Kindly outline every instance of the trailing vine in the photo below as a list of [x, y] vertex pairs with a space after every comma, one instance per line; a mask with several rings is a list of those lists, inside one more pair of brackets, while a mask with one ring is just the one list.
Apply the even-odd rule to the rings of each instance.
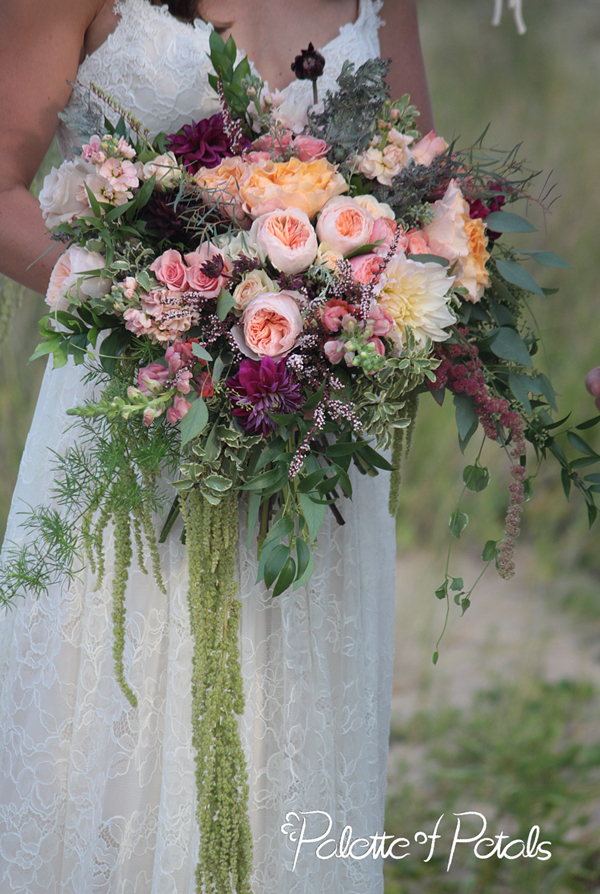
[[186, 531], [189, 562], [189, 585], [188, 600], [194, 648], [192, 671], [192, 739], [196, 749], [197, 819], [200, 832], [200, 850], [196, 873], [196, 891], [208, 894], [250, 894], [249, 878], [252, 866], [252, 838], [247, 808], [249, 792], [245, 759], [238, 731], [237, 716], [243, 713], [244, 701], [237, 635], [241, 604], [236, 598], [235, 563], [238, 532], [238, 497], [228, 498], [216, 506], [210, 504], [198, 489], [193, 489], [186, 500], [181, 501]]

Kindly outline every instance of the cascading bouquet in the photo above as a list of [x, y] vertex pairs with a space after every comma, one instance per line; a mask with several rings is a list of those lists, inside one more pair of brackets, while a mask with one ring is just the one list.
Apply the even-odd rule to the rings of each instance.
[[[6, 600], [23, 586], [40, 591], [61, 574], [71, 574], [79, 545], [102, 577], [104, 531], [111, 521], [115, 527], [114, 623], [116, 672], [126, 697], [137, 704], [123, 669], [125, 590], [134, 543], [142, 563], [145, 540], [160, 585], [160, 562], [152, 515], [162, 500], [161, 473], [170, 468], [177, 495], [159, 538], [167, 538], [178, 511], [183, 517], [190, 569], [189, 607], [194, 644], [192, 731], [197, 752], [198, 818], [201, 834], [197, 890], [249, 892], [251, 850], [245, 765], [235, 717], [244, 710], [237, 642], [238, 611], [234, 573], [240, 496], [246, 499], [248, 546], [258, 527], [259, 577], [275, 596], [308, 582], [314, 566], [312, 550], [327, 510], [343, 523], [343, 500], [351, 498], [350, 463], [369, 476], [391, 470], [390, 511], [397, 513], [401, 461], [409, 446], [419, 394], [430, 391], [439, 403], [448, 390], [454, 397], [461, 450], [480, 426], [509, 452], [513, 480], [504, 540], [487, 544], [482, 557], [510, 577], [522, 503], [531, 485], [525, 461], [527, 440], [540, 461], [550, 449], [585, 497], [593, 520], [595, 483], [581, 479], [552, 436], [555, 394], [547, 377], [532, 368], [538, 338], [527, 323], [527, 293], [544, 294], [500, 235], [534, 229], [504, 206], [526, 196], [531, 178], [512, 153], [458, 150], [433, 133], [420, 137], [408, 96], [391, 103], [385, 82], [386, 63], [374, 59], [357, 69], [345, 62], [335, 91], [298, 114], [266, 90], [245, 59], [236, 66], [236, 45], [211, 33], [211, 53], [221, 113], [150, 141], [138, 122], [98, 89], [91, 91], [122, 116], [115, 128], [104, 119], [96, 98], [80, 99], [67, 121], [83, 135], [79, 156], [51, 172], [39, 197], [48, 227], [69, 246], [53, 269], [47, 299], [52, 311], [41, 321], [42, 342], [34, 356], [53, 353], [55, 365], [86, 362], [103, 392], [71, 413], [80, 416], [81, 442], [58, 460], [56, 498], [69, 512], [40, 508], [27, 523], [38, 535], [3, 569], [2, 588]], [[298, 77], [317, 81], [325, 61], [310, 45], [292, 65]], [[448, 574], [437, 595], [467, 607], [469, 595]], [[482, 491], [490, 476], [477, 460], [465, 470], [465, 487]], [[528, 253], [543, 265], [565, 264], [549, 252]], [[458, 537], [467, 517], [456, 511], [449, 525]], [[573, 446], [588, 445], [571, 432]]]

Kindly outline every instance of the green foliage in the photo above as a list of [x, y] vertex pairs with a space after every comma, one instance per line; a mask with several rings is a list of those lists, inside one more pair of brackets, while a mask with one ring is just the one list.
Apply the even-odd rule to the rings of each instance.
[[[425, 862], [430, 845], [412, 844], [408, 859], [385, 862], [386, 894], [461, 894], [466, 890], [478, 894], [527, 894], [537, 890], [553, 894], [582, 894], [593, 889], [600, 864], [600, 851], [592, 823], [600, 777], [600, 752], [594, 744], [587, 744], [581, 730], [589, 714], [593, 691], [589, 684], [564, 681], [552, 684], [535, 680], [518, 686], [505, 685], [478, 695], [471, 711], [446, 710], [417, 714], [411, 721], [393, 729], [391, 740], [419, 754], [418, 782], [403, 774], [399, 787], [388, 791], [385, 830], [389, 834], [406, 835], [422, 828], [430, 834], [440, 815], [444, 814], [432, 860]], [[541, 827], [540, 840], [551, 840], [552, 859], [546, 862], [535, 859], [476, 860], [469, 845], [458, 846], [450, 870], [446, 871], [456, 821], [453, 814], [478, 809], [488, 820], [488, 835], [507, 834], [513, 839], [525, 839], [534, 823]]]
[[225, 43], [216, 30], [212, 30], [209, 38], [210, 50], [209, 56], [216, 75], [210, 74], [208, 78], [210, 84], [216, 92], [220, 81], [223, 87], [224, 96], [231, 113], [241, 118], [245, 118], [250, 99], [244, 83], [246, 79], [251, 77], [251, 69], [248, 61], [245, 56], [236, 67], [235, 64], [237, 49], [231, 34]]
[[355, 70], [354, 64], [346, 61], [336, 82], [339, 89], [335, 92], [327, 91], [322, 112], [318, 112], [313, 109], [309, 110], [309, 127], [311, 135], [324, 140], [332, 147], [327, 157], [332, 163], [344, 163], [349, 155], [362, 151], [368, 144], [374, 133], [378, 118], [382, 117], [385, 108], [389, 101], [389, 90], [384, 80], [390, 64], [379, 59], [371, 59]]

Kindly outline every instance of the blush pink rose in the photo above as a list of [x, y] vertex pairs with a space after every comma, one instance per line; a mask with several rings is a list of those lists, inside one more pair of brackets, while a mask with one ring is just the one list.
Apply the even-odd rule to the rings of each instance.
[[318, 246], [315, 232], [306, 213], [296, 208], [274, 211], [263, 215], [255, 221], [250, 231], [250, 237], [269, 258], [276, 269], [289, 275], [293, 275], [306, 271], [316, 257]]
[[83, 300], [92, 297], [100, 297], [108, 293], [111, 287], [111, 280], [106, 277], [86, 275], [93, 270], [99, 270], [105, 267], [106, 261], [102, 255], [74, 245], [61, 254], [52, 271], [46, 295], [46, 301], [53, 310], [63, 310], [67, 308], [69, 303], [69, 296]]
[[271, 159], [282, 156], [291, 145], [293, 140], [293, 133], [288, 130], [279, 134], [275, 137], [271, 134], [266, 134], [253, 141], [252, 146], [252, 150], [265, 154], [267, 158]]
[[351, 258], [349, 262], [352, 268], [354, 278], [358, 282], [365, 284], [371, 283], [378, 275], [382, 267], [383, 263], [382, 257], [374, 253], [369, 253]]
[[395, 242], [397, 252], [405, 251], [407, 241], [406, 236], [402, 229], [396, 238], [398, 227], [395, 221], [386, 217], [379, 217], [374, 222], [371, 238], [373, 243], [383, 240], [375, 249], [376, 254], [386, 255]]
[[427, 237], [433, 254], [444, 257], [452, 263], [468, 256], [469, 248], [469, 240], [466, 232], [465, 221], [470, 218], [469, 207], [462, 194], [458, 181], [451, 179], [442, 200], [436, 201], [433, 205], [433, 220], [423, 230]]
[[173, 403], [167, 410], [167, 419], [169, 423], [174, 424], [183, 418], [191, 408], [191, 404], [186, 400], [180, 394], [176, 394], [174, 398]]
[[447, 142], [441, 137], [436, 135], [433, 129], [417, 143], [411, 149], [416, 164], [428, 166], [436, 156], [444, 152], [448, 147]]
[[432, 249], [428, 239], [427, 234], [419, 230], [412, 230], [407, 233], [407, 244], [406, 253], [414, 255], [419, 254], [435, 254]]
[[309, 135], [299, 135], [293, 141], [292, 145], [294, 153], [299, 160], [303, 162], [310, 162], [322, 158], [326, 156], [330, 147], [328, 143], [324, 140], [313, 137]]
[[[192, 290], [201, 292], [205, 298], [216, 298], [226, 284], [232, 267], [224, 253], [210, 242], [204, 242], [197, 251], [185, 255], [185, 259], [189, 266], [187, 273], [187, 286]], [[209, 275], [202, 269], [207, 261], [212, 261], [217, 269], [221, 265], [221, 272], [215, 276]]]
[[281, 291], [262, 294], [250, 302], [243, 314], [241, 320], [245, 345], [256, 357], [269, 356], [276, 360], [280, 359], [289, 353], [295, 345], [303, 327], [302, 319], [296, 299], [300, 294], [290, 291]]
[[170, 289], [178, 291], [185, 289], [187, 278], [187, 270], [181, 255], [177, 250], [169, 249], [160, 256], [150, 265], [150, 269], [154, 272], [158, 280], [163, 283]]
[[316, 231], [321, 242], [326, 242], [334, 249], [345, 255], [359, 247], [370, 242], [374, 223], [373, 218], [369, 211], [361, 207], [354, 199], [343, 196], [335, 196], [328, 201], [323, 208], [317, 222]]

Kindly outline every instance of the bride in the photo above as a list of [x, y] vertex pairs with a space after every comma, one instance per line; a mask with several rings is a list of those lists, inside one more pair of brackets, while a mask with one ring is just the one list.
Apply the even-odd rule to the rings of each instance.
[[[139, 696], [137, 709], [128, 704], [116, 683], [112, 666], [110, 542], [105, 583], [99, 588], [90, 572], [64, 589], [52, 588], [38, 600], [27, 596], [0, 620], [0, 889], [3, 894], [192, 894], [198, 845], [190, 719], [191, 644], [187, 617], [185, 552], [175, 531], [160, 554], [167, 597], [140, 571], [131, 571], [127, 595], [126, 676]], [[284, 830], [308, 812], [315, 823], [305, 833], [317, 839], [332, 818], [331, 838], [351, 825], [353, 839], [382, 833], [392, 676], [395, 548], [393, 520], [387, 515], [387, 475], [359, 480], [342, 528], [330, 517], [322, 527], [315, 573], [308, 586], [272, 599], [256, 581], [255, 551], [246, 552], [243, 525], [238, 559], [241, 659], [246, 701], [240, 728], [249, 772], [249, 809], [254, 847], [252, 889], [256, 894], [376, 894], [383, 891], [382, 859], [320, 858], [307, 846], [296, 858], [296, 844]], [[70, 99], [69, 81], [93, 82], [113, 96], [154, 134], [215, 113], [218, 103], [208, 84], [208, 40], [211, 29], [233, 36], [267, 84], [291, 102], [302, 101], [309, 82], [293, 81], [289, 63], [310, 42], [321, 49], [327, 63], [318, 89], [332, 89], [345, 58], [359, 65], [377, 54], [394, 59], [389, 79], [394, 98], [408, 91], [422, 110], [421, 131], [430, 130], [431, 118], [413, 0], [351, 0], [259, 0], [172, 0], [161, 6], [146, 0], [13, 0], [0, 6], [0, 196], [0, 270], [43, 295], [60, 250], [46, 235], [40, 209], [28, 188], [58, 127], [58, 113]], [[13, 500], [5, 541], [21, 543], [20, 511], [51, 500], [52, 450], [62, 452], [76, 439], [76, 429], [67, 429], [66, 409], [84, 402], [90, 389], [74, 366], [46, 372]], [[70, 154], [69, 132], [61, 124], [57, 135], [63, 154]], [[29, 266], [51, 245], [43, 259]]]

